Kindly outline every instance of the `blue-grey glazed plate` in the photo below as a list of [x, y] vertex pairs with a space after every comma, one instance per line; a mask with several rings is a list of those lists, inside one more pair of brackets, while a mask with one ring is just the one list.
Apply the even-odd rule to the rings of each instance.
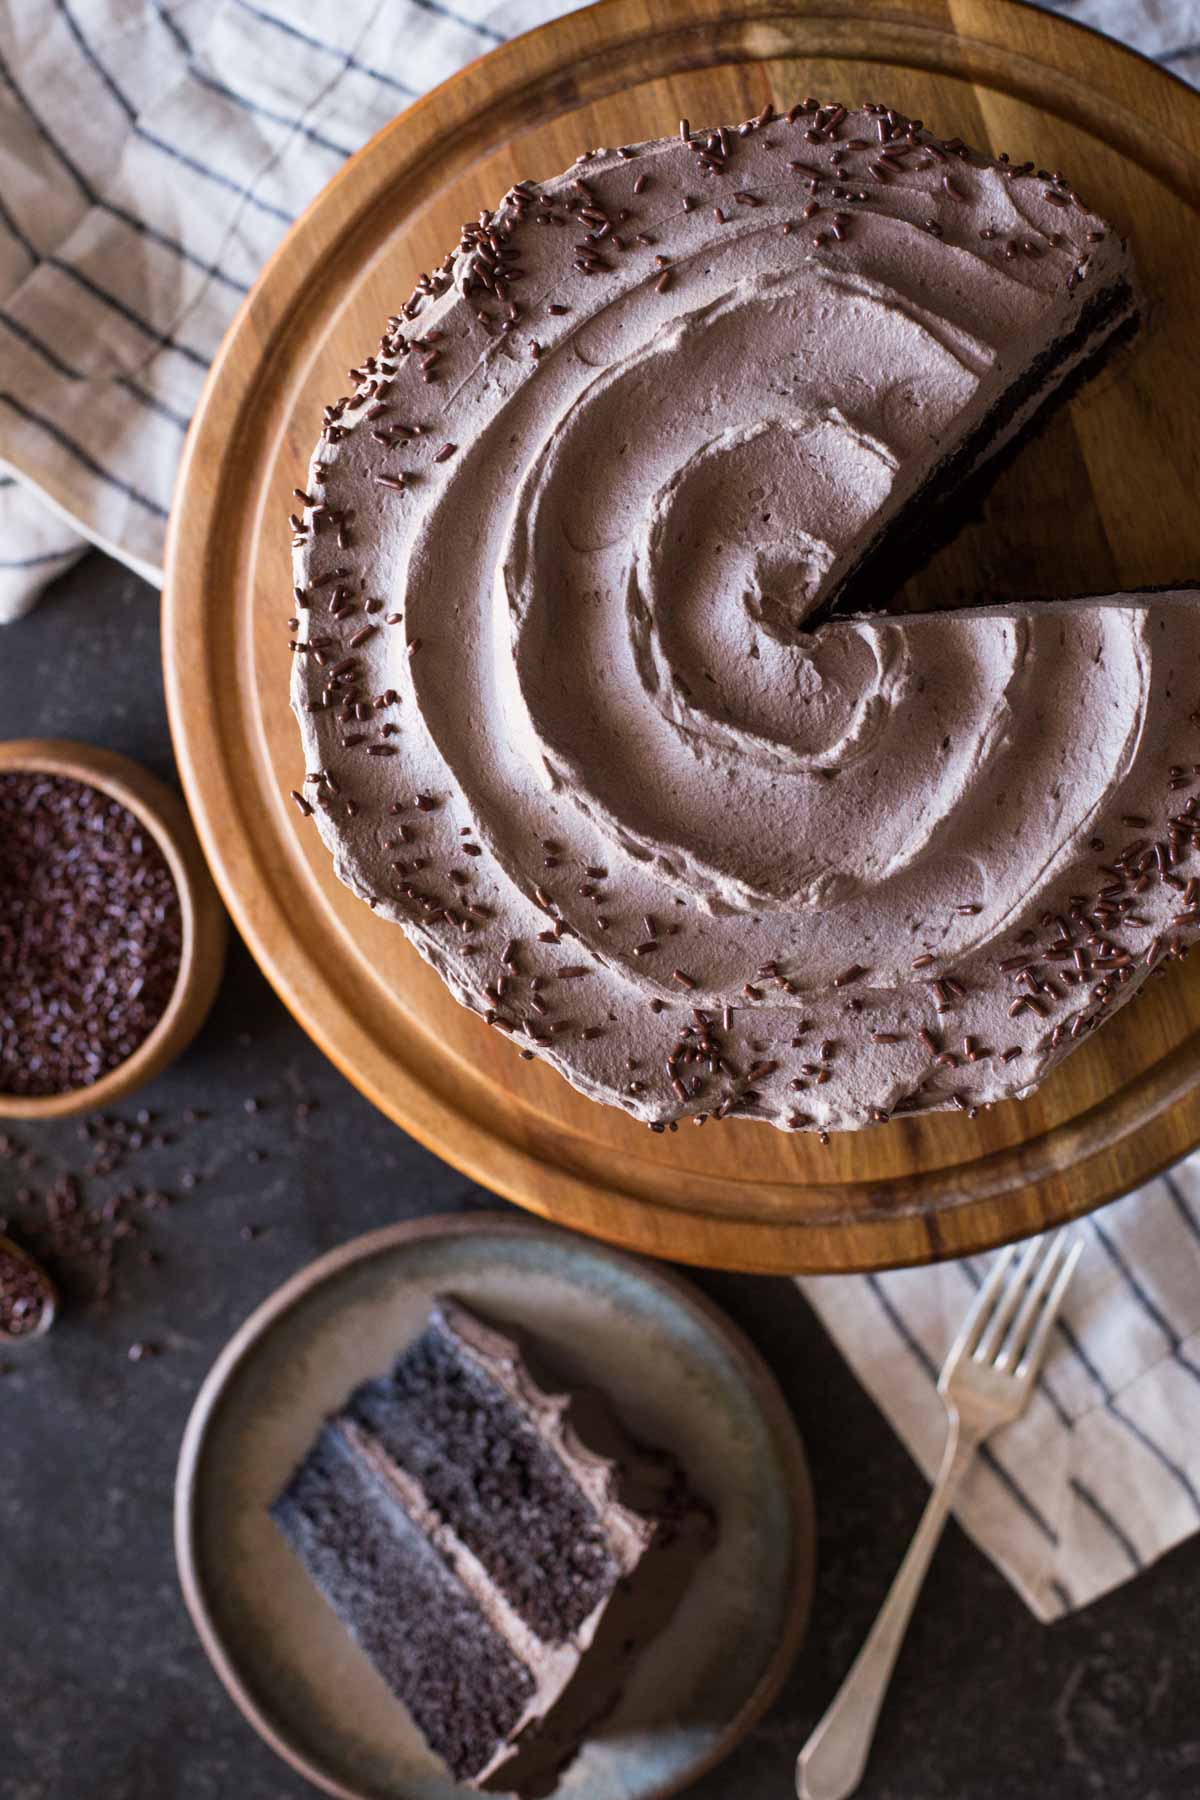
[[468, 1215], [406, 1223], [360, 1238], [302, 1271], [251, 1317], [222, 1353], [199, 1394], [182, 1446], [176, 1493], [176, 1543], [184, 1594], [207, 1651], [236, 1704], [275, 1750], [318, 1787], [347, 1800], [449, 1800], [464, 1793], [425, 1747], [413, 1723], [327, 1605], [267, 1514], [269, 1506], [329, 1413], [364, 1379], [384, 1372], [425, 1320], [433, 1295], [447, 1290], [534, 1335], [568, 1380], [591, 1381], [607, 1392], [635, 1436], [673, 1451], [719, 1516], [719, 1538], [668, 1628], [643, 1652], [619, 1706], [560, 1779], [559, 1800], [657, 1800], [682, 1788], [731, 1748], [773, 1698], [797, 1650], [811, 1599], [814, 1541], [811, 1491], [803, 1452], [786, 1403], [758, 1354], [716, 1308], [676, 1275], [559, 1230], [506, 1216]]

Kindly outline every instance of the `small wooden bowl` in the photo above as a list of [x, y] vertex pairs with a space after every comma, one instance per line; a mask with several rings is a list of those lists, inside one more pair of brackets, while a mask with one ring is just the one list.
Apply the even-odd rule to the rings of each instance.
[[42, 1097], [0, 1093], [0, 1118], [33, 1120], [65, 1117], [102, 1109], [136, 1091], [174, 1060], [192, 1040], [210, 1009], [222, 975], [227, 939], [227, 917], [210, 876], [185, 804], [160, 781], [131, 759], [100, 748], [68, 740], [28, 739], [0, 743], [0, 773], [30, 771], [66, 777], [96, 788], [130, 810], [153, 836], [168, 865], [180, 900], [182, 935], [181, 960], [173, 994], [158, 1023], [128, 1059], [87, 1087]]

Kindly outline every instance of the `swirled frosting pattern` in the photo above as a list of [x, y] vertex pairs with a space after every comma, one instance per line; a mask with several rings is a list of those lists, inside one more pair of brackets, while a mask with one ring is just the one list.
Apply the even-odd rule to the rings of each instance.
[[343, 880], [407, 932], [460, 998], [586, 1092], [662, 1128], [684, 1116], [755, 1116], [789, 1129], [851, 1128], [907, 1109], [975, 1105], [1026, 1090], [1160, 960], [1181, 948], [1193, 894], [1173, 868], [1191, 847], [1190, 800], [1179, 794], [1196, 696], [1179, 685], [1200, 644], [1196, 601], [1184, 594], [991, 607], [925, 616], [827, 616], [867, 553], [933, 484], [959, 478], [1005, 441], [1133, 308], [1126, 249], [1060, 178], [987, 160], [877, 107], [851, 112], [806, 103], [784, 118], [590, 154], [558, 180], [514, 189], [391, 321], [354, 394], [329, 408], [295, 526], [298, 600], [294, 692], [307, 758], [300, 810], [315, 813]]

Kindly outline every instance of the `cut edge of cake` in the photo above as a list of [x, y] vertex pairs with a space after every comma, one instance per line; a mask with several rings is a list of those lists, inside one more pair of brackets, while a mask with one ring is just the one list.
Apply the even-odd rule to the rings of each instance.
[[[996, 399], [982, 421], [935, 466], [904, 507], [866, 542], [853, 565], [809, 618], [810, 625], [831, 614], [863, 613], [869, 616], [890, 612], [897, 591], [957, 535], [971, 514], [979, 511], [999, 474], [1106, 365], [1115, 354], [1131, 345], [1142, 325], [1143, 301], [1130, 254], [1123, 271], [1085, 306], [1073, 330], [1047, 346]], [[887, 596], [881, 604], [879, 571], [886, 567]]]

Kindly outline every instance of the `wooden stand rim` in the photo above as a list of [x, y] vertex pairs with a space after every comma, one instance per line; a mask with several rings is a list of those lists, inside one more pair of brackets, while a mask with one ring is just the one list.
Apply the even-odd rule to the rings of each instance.
[[[1153, 268], [1169, 238], [1179, 271], [1159, 308], [1152, 344], [1123, 378], [1142, 407], [1161, 407], [1180, 383], [1196, 417], [1196, 378], [1171, 336], [1194, 283], [1200, 188], [1200, 97], [1155, 66], [1086, 29], [1008, 0], [907, 0], [780, 9], [764, 0], [605, 0], [501, 47], [414, 105], [345, 166], [284, 242], [243, 307], [217, 360], [189, 439], [170, 531], [163, 626], [167, 692], [180, 767], [211, 864], [237, 924], [284, 1001], [346, 1075], [403, 1127], [476, 1180], [535, 1212], [630, 1248], [693, 1262], [773, 1272], [875, 1268], [972, 1252], [1077, 1215], [1149, 1177], [1200, 1142], [1200, 983], [1187, 968], [1144, 997], [1056, 1072], [1051, 1100], [1022, 1102], [1021, 1123], [995, 1135], [941, 1114], [837, 1142], [827, 1166], [763, 1126], [723, 1125], [737, 1151], [691, 1148], [692, 1128], [646, 1145], [644, 1128], [584, 1115], [602, 1113], [544, 1070], [554, 1092], [479, 1024], [444, 1011], [414, 951], [383, 949], [361, 902], [335, 888], [319, 848], [300, 843], [285, 795], [299, 771], [299, 746], [275, 690], [286, 565], [285, 537], [274, 517], [309, 448], [319, 361], [343, 330], [353, 358], [370, 338], [348, 318], [365, 301], [384, 253], [398, 261], [451, 238], [463, 211], [454, 196], [500, 162], [510, 139], [552, 141], [569, 114], [571, 142], [619, 141], [670, 125], [644, 98], [656, 81], [696, 119], [737, 91], [756, 109], [768, 78], [828, 87], [827, 70], [869, 68], [877, 86], [922, 91], [938, 76], [937, 101], [1020, 116], [1036, 110], [1029, 132], [1073, 137], [1137, 196], [1152, 190], [1158, 210], [1138, 228]], [[1098, 493], [1102, 486], [1093, 401], [1085, 394], [1077, 433]], [[1146, 1054], [1109, 1081], [1105, 1038], [1124, 1029]], [[1131, 569], [1139, 554], [1136, 530], [1116, 515], [1112, 480], [1104, 491], [1106, 527], [1125, 530]], [[1200, 569], [1200, 529], [1180, 518], [1179, 549]], [[1172, 415], [1173, 450], [1184, 466], [1196, 427]], [[395, 967], [393, 990], [381, 991], [379, 966]], [[599, 119], [624, 134], [588, 138]]]

